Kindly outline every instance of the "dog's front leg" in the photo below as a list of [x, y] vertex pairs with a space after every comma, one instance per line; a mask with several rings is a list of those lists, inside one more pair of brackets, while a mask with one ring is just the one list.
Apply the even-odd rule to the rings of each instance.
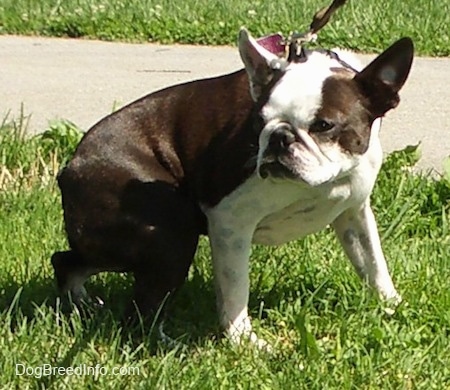
[[359, 275], [364, 279], [367, 279], [370, 285], [374, 287], [384, 299], [390, 300], [397, 304], [401, 302], [401, 297], [396, 290], [394, 286], [388, 270], [385, 258], [383, 254], [375, 219], [368, 200], [361, 206], [349, 209], [344, 212], [334, 221], [333, 226], [342, 245], [347, 255], [350, 259]]
[[232, 342], [238, 344], [244, 339], [248, 339], [259, 347], [263, 348], [267, 346], [266, 342], [257, 338], [256, 334], [252, 330], [251, 320], [248, 315], [249, 281], [249, 259], [251, 252], [251, 245], [254, 229], [254, 225], [244, 226], [230, 222], [225, 223], [221, 220], [210, 218], [208, 231], [211, 247], [216, 290], [217, 304], [221, 325]]

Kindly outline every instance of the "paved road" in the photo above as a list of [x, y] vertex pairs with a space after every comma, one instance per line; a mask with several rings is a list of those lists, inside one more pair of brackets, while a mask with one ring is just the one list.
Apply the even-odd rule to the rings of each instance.
[[[61, 118], [71, 120], [83, 129], [87, 129], [116, 106], [120, 106], [157, 89], [184, 81], [217, 75], [238, 69], [241, 64], [236, 48], [226, 47], [164, 46], [152, 44], [132, 44], [77, 40], [24, 37], [0, 36], [0, 113], [2, 117], [10, 110], [13, 115], [18, 115], [22, 102], [26, 113], [31, 115], [29, 126], [30, 132], [38, 132], [45, 129], [49, 120]], [[382, 132], [383, 148], [388, 152], [421, 141], [423, 154], [420, 167], [440, 170], [444, 158], [450, 154], [450, 59], [416, 58], [410, 77], [401, 94], [402, 101], [398, 109], [387, 114]], [[364, 62], [370, 61], [371, 56], [360, 56]]]

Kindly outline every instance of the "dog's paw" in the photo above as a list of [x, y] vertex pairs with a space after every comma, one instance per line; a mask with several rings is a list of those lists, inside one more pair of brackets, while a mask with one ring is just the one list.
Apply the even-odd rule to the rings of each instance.
[[99, 310], [104, 308], [105, 303], [104, 302], [100, 297], [96, 296], [92, 298], [90, 303], [92, 307]]
[[96, 311], [97, 310], [103, 309], [105, 304], [103, 300], [99, 297], [97, 296], [93, 297], [89, 295], [86, 294], [81, 297], [77, 297], [77, 299], [73, 301], [76, 306], [85, 308], [87, 309]]
[[255, 332], [251, 332], [249, 339], [250, 339], [251, 344], [255, 346], [257, 349], [265, 352], [272, 353], [273, 349], [270, 343], [263, 339], [258, 337]]
[[228, 337], [232, 344], [237, 345], [246, 345], [250, 344], [250, 345], [255, 347], [259, 350], [271, 353], [273, 349], [270, 343], [263, 339], [257, 336], [255, 332], [249, 331], [244, 333], [235, 331], [233, 332], [227, 331], [226, 333]]
[[176, 349], [185, 348], [186, 346], [185, 344], [180, 341], [178, 341], [174, 339], [165, 333], [164, 328], [164, 320], [161, 320], [158, 326], [158, 337], [161, 342], [170, 349]]
[[231, 321], [222, 319], [222, 323], [228, 324], [225, 327], [225, 334], [231, 343], [235, 345], [249, 345], [253, 346], [262, 351], [271, 352], [272, 348], [270, 344], [265, 340], [257, 336], [257, 335], [253, 330], [250, 316], [247, 315], [247, 310], [242, 315], [235, 319]]
[[396, 292], [387, 297], [385, 295], [383, 298], [384, 302], [385, 300], [384, 307], [384, 312], [389, 316], [391, 316], [395, 314], [397, 308], [399, 307], [403, 300], [401, 296], [401, 295]]

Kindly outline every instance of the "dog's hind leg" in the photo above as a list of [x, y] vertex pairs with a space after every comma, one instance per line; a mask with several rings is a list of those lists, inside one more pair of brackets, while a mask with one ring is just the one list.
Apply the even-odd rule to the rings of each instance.
[[[57, 282], [58, 288], [61, 294], [69, 294], [72, 301], [77, 305], [83, 302], [88, 303], [92, 302], [92, 300], [85, 289], [84, 284], [89, 277], [97, 273], [98, 271], [85, 265], [80, 256], [75, 251], [71, 250], [70, 251], [58, 252], [54, 253], [51, 259]], [[102, 305], [104, 303], [99, 300], [95, 303]]]
[[151, 242], [151, 247], [149, 247], [148, 257], [151, 261], [145, 262], [133, 272], [135, 280], [134, 289], [134, 304], [142, 316], [153, 318], [157, 316], [162, 320], [167, 312], [166, 308], [174, 295], [184, 282], [186, 278], [196, 250], [198, 241], [198, 232], [184, 230], [186, 231], [164, 232], [164, 240], [158, 240]]
[[152, 318], [160, 311], [161, 305], [167, 306], [167, 295], [171, 296], [185, 281], [197, 247], [199, 236], [205, 229], [204, 217], [196, 204], [189, 199], [186, 195], [171, 184], [153, 179], [153, 182], [130, 182], [122, 193], [120, 213], [115, 219], [124, 224], [114, 235], [115, 253], [123, 259], [115, 262], [127, 265], [129, 271], [133, 273], [135, 279], [134, 292], [134, 304], [131, 308], [135, 312], [134, 306], [136, 306], [140, 315], [145, 318]]

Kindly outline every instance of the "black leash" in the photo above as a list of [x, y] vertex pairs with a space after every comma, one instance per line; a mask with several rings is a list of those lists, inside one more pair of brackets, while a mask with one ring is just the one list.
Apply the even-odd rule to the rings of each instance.
[[[303, 33], [292, 33], [284, 43], [287, 51], [287, 60], [290, 62], [300, 62], [306, 60], [306, 53], [303, 46], [308, 43], [313, 42], [317, 39], [317, 34], [329, 21], [331, 17], [336, 11], [338, 9], [345, 4], [347, 0], [333, 0], [331, 4], [321, 9], [314, 14], [309, 30]], [[329, 50], [327, 50], [331, 57], [335, 59], [347, 68], [354, 69], [340, 59], [337, 54]]]
[[321, 29], [329, 22], [330, 18], [336, 10], [345, 4], [347, 0], [334, 0], [330, 6], [325, 7], [320, 10], [313, 16], [313, 20], [310, 26], [310, 33], [315, 34]]

